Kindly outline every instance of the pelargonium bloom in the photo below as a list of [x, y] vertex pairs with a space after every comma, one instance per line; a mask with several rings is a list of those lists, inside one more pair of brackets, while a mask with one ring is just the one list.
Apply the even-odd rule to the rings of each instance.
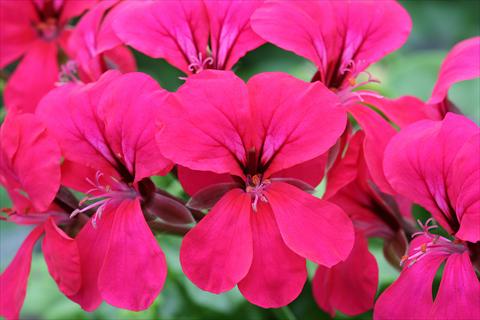
[[155, 125], [153, 120], [158, 110], [154, 106], [150, 98], [160, 99], [166, 94], [151, 77], [140, 73], [130, 73], [123, 75], [116, 71], [108, 71], [96, 82], [84, 85], [68, 84], [51, 91], [39, 104], [38, 113], [47, 125], [50, 132], [57, 138], [63, 155], [71, 169], [65, 168], [63, 183], [67, 186], [88, 194], [84, 201], [89, 203], [74, 212], [76, 214], [95, 209], [95, 213], [76, 237], [81, 261], [82, 285], [79, 291], [69, 297], [88, 311], [95, 309], [104, 300], [113, 306], [133, 310], [143, 310], [151, 304], [160, 292], [166, 277], [166, 265], [165, 258], [145, 220], [142, 207], [153, 196], [154, 184], [148, 179], [151, 175], [166, 174], [173, 165], [161, 155], [154, 139]]
[[0, 132], [0, 182], [6, 189], [13, 203], [13, 209], [5, 210], [9, 216], [0, 218], [7, 221], [24, 225], [33, 225], [33, 229], [24, 241], [13, 260], [0, 277], [0, 315], [8, 319], [18, 319], [25, 298], [33, 249], [36, 242], [45, 234], [42, 246], [42, 250], [50, 273], [63, 293], [67, 295], [77, 292], [80, 285], [80, 269], [78, 249], [75, 241], [56, 225], [68, 223], [68, 215], [61, 207], [61, 203], [54, 202], [60, 186], [60, 150], [56, 142], [47, 132], [46, 128], [40, 121], [30, 114], [21, 115], [9, 114], [2, 126]]
[[[480, 317], [480, 283], [475, 273], [474, 264], [478, 265], [478, 242], [480, 238], [480, 190], [478, 186], [480, 179], [480, 163], [477, 158], [480, 153], [480, 128], [470, 120], [463, 116], [448, 113], [443, 121], [423, 120], [408, 126], [393, 138], [386, 150], [384, 166], [387, 177], [391, 184], [398, 192], [427, 209], [435, 220], [448, 232], [449, 236], [443, 236], [430, 232], [434, 227], [427, 221], [411, 243], [409, 253], [403, 260], [403, 270], [399, 278], [381, 295], [376, 304], [374, 314], [376, 319], [432, 318], [450, 319], [454, 318], [469, 319], [476, 319]], [[432, 282], [441, 264], [446, 261], [438, 293], [432, 298]]]
[[72, 0], [29, 0], [25, 1], [4, 0], [0, 1], [0, 29], [2, 33], [0, 40], [0, 68], [4, 68], [9, 64], [22, 57], [20, 63], [5, 86], [5, 105], [11, 110], [22, 112], [33, 112], [38, 102], [49, 90], [53, 88], [58, 78], [59, 68], [57, 58], [58, 52], [67, 51], [67, 41], [69, 33], [67, 26], [68, 21], [72, 18], [79, 15], [85, 10], [94, 4], [95, 0], [86, 0], [82, 1]]
[[62, 67], [61, 76], [65, 82], [73, 81], [77, 81], [76, 76], [83, 82], [89, 82], [97, 80], [104, 72], [111, 69], [118, 70], [124, 73], [131, 72], [136, 70], [136, 64], [133, 55], [130, 51], [113, 32], [112, 25], [118, 13], [122, 8], [122, 3], [117, 0], [111, 1], [103, 1], [97, 4], [88, 11], [81, 19], [72, 32], [68, 42], [69, 56], [73, 58]]
[[159, 130], [157, 140], [165, 157], [193, 171], [202, 171], [207, 181], [215, 182], [215, 175], [229, 178], [231, 184], [206, 216], [184, 237], [180, 252], [180, 258], [183, 270], [189, 279], [203, 290], [219, 293], [232, 289], [236, 285], [248, 301], [263, 307], [278, 307], [288, 304], [299, 295], [307, 278], [305, 259], [330, 267], [345, 259], [352, 248], [354, 235], [351, 221], [341, 209], [331, 203], [316, 198], [302, 190], [304, 176], [322, 177], [323, 173], [321, 169], [306, 171], [305, 167], [322, 155], [333, 145], [346, 127], [346, 114], [344, 109], [338, 107], [338, 98], [320, 83], [306, 83], [283, 73], [264, 73], [253, 77], [246, 84], [231, 72], [209, 70], [188, 78], [178, 92], [165, 99], [163, 112], [159, 116]]
[[[370, 65], [403, 45], [407, 39], [411, 29], [412, 23], [407, 11], [395, 1], [333, 1], [317, 0], [313, 1], [272, 1], [266, 2], [252, 15], [251, 22], [253, 30], [266, 40], [282, 48], [293, 52], [313, 62], [319, 70], [312, 80], [320, 81], [340, 95], [344, 101], [349, 100], [351, 96], [358, 98], [360, 94], [351, 91], [366, 83], [356, 83], [355, 78]], [[367, 82], [376, 81], [369, 76]]]
[[164, 59], [188, 75], [200, 72], [205, 69], [215, 69], [228, 70], [232, 68], [237, 61], [249, 51], [254, 49], [265, 42], [251, 30], [250, 23], [250, 15], [262, 4], [260, 0], [242, 1], [227, 0], [223, 1], [202, 0], [200, 1], [128, 1], [127, 6], [116, 19], [113, 26], [119, 38], [127, 44], [151, 57]]

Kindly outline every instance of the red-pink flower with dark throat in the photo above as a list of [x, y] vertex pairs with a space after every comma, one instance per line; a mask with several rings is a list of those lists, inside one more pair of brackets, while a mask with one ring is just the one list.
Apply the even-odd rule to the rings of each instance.
[[222, 182], [223, 194], [207, 215], [183, 239], [180, 256], [184, 272], [199, 288], [219, 294], [237, 285], [248, 301], [263, 307], [279, 307], [287, 304], [298, 296], [307, 278], [305, 258], [322, 265], [332, 266], [347, 257], [353, 245], [353, 230], [351, 222], [341, 209], [330, 203], [316, 198], [304, 191], [310, 183], [318, 184], [323, 175], [321, 163], [325, 163], [323, 155], [333, 145], [345, 128], [347, 112], [338, 106], [338, 98], [320, 83], [306, 83], [282, 73], [265, 73], [254, 77], [246, 84], [232, 73], [225, 71], [206, 71], [188, 78], [179, 91], [166, 99], [159, 120], [160, 128], [157, 139], [163, 154], [173, 161], [188, 168], [191, 173], [183, 171], [183, 178], [191, 191], [205, 192], [205, 186], [201, 189], [198, 171], [204, 171], [203, 181], [209, 181], [210, 187], [217, 182]]

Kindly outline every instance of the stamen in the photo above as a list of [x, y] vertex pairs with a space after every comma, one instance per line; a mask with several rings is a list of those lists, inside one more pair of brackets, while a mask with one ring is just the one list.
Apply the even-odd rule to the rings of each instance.
[[82, 213], [94, 208], [98, 208], [97, 209], [92, 219], [92, 223], [95, 229], [97, 224], [97, 222], [101, 217], [104, 210], [107, 205], [121, 202], [126, 199], [133, 199], [138, 196], [137, 191], [131, 187], [131, 186], [119, 181], [113, 177], [110, 177], [112, 184], [101, 184], [100, 179], [104, 176], [102, 172], [97, 171], [95, 178], [95, 182], [88, 178], [85, 180], [94, 187], [87, 191], [87, 196], [79, 202], [79, 206], [83, 206], [84, 203], [88, 201], [93, 201], [94, 202], [82, 208], [78, 208], [71, 213], [70, 218], [74, 218], [77, 214]]
[[430, 233], [431, 230], [439, 227], [430, 223], [433, 223], [433, 218], [429, 218], [423, 225], [419, 219], [417, 222], [423, 231], [413, 233], [412, 238], [420, 236], [426, 237], [429, 240], [414, 248], [413, 249], [411, 254], [407, 256], [403, 256], [400, 262], [400, 266], [405, 266], [410, 267], [423, 258], [428, 255], [450, 255], [454, 253], [464, 253], [467, 249], [466, 245], [459, 239], [455, 239], [452, 241], [439, 235]]
[[[342, 66], [339, 70], [341, 74], [350, 73], [347, 79], [349, 85], [344, 88], [337, 91], [337, 94], [344, 105], [346, 104], [358, 102], [364, 102], [363, 96], [369, 96], [381, 99], [384, 97], [379, 94], [374, 92], [361, 90], [355, 92], [354, 90], [371, 83], [380, 83], [380, 81], [372, 76], [370, 72], [366, 71], [357, 72], [358, 69], [356, 63], [352, 60]], [[367, 75], [367, 80], [357, 84], [356, 77], [363, 73]], [[358, 63], [361, 65], [362, 60]]]
[[253, 200], [252, 203], [252, 208], [254, 212], [257, 212], [258, 201], [260, 200], [266, 203], [268, 200], [263, 193], [265, 190], [271, 183], [270, 179], [265, 179], [262, 181], [261, 175], [256, 175], [252, 176], [248, 175], [247, 178], [247, 183], [246, 192], [251, 194]]
[[191, 62], [188, 68], [192, 73], [198, 73], [206, 69], [208, 69], [208, 66], [212, 66], [214, 61], [212, 57], [207, 57], [204, 59], [202, 59], [202, 55], [201, 51], [198, 55], [198, 57], [194, 56], [190, 56], [190, 60]]
[[78, 67], [76, 62], [72, 60], [69, 60], [69, 61], [61, 66], [61, 69], [59, 75], [59, 81], [55, 84], [58, 86], [65, 85], [63, 84], [70, 83], [82, 83], [82, 82], [79, 77], [78, 72]]

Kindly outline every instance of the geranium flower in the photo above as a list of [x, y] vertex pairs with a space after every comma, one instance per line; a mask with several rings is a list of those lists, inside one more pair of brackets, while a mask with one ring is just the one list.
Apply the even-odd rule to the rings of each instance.
[[304, 171], [310, 161], [316, 161], [333, 145], [345, 128], [347, 114], [338, 105], [338, 98], [320, 83], [306, 83], [282, 73], [266, 73], [255, 76], [246, 84], [232, 73], [225, 71], [205, 71], [188, 78], [185, 84], [174, 94], [165, 100], [163, 112], [159, 116], [160, 129], [157, 140], [165, 157], [194, 171], [204, 171], [204, 176], [215, 175], [208, 180], [212, 183], [229, 176], [231, 184], [211, 210], [184, 238], [180, 253], [181, 266], [187, 277], [201, 289], [215, 293], [225, 292], [236, 285], [248, 301], [263, 307], [278, 307], [288, 304], [299, 295], [307, 278], [305, 258], [326, 266], [332, 266], [346, 258], [352, 248], [354, 235], [351, 222], [341, 209], [330, 203], [316, 198], [301, 189], [307, 184], [302, 177], [308, 175], [315, 180], [323, 175], [322, 169]]
[[6, 0], [0, 2], [0, 28], [2, 32], [0, 39], [0, 68], [4, 68], [9, 64], [22, 57], [20, 62], [6, 85], [4, 94], [5, 104], [10, 111], [25, 112], [33, 112], [38, 102], [49, 90], [53, 88], [58, 78], [59, 66], [57, 60], [57, 56], [62, 50], [66, 51], [69, 32], [67, 24], [70, 19], [80, 14], [96, 2], [91, 0], [80, 1], [72, 0], [30, 0], [24, 1]]
[[364, 96], [374, 94], [367, 91], [351, 91], [370, 82], [378, 82], [367, 73], [368, 81], [356, 84], [356, 77], [370, 65], [403, 45], [407, 39], [412, 26], [411, 20], [407, 12], [396, 1], [318, 1], [272, 1], [266, 2], [252, 15], [251, 22], [253, 30], [266, 40], [286, 50], [291, 51], [313, 62], [318, 70], [312, 80], [321, 82], [331, 89], [337, 92], [344, 102], [353, 99], [360, 99]]
[[166, 174], [173, 165], [161, 155], [154, 138], [154, 118], [158, 110], [151, 103], [150, 98], [161, 99], [166, 94], [151, 77], [140, 73], [132, 73], [121, 75], [115, 71], [108, 71], [96, 82], [84, 85], [68, 84], [50, 92], [40, 103], [38, 113], [59, 142], [62, 152], [71, 169], [63, 168], [66, 172], [63, 183], [67, 186], [89, 194], [82, 202], [88, 204], [76, 210], [73, 215], [96, 208], [96, 212], [76, 237], [82, 266], [82, 285], [79, 291], [69, 297], [88, 311], [95, 309], [103, 300], [117, 307], [133, 310], [145, 310], [159, 294], [166, 277], [166, 267], [165, 258], [146, 222], [142, 208], [154, 196], [155, 187], [148, 177], [158, 174]]
[[[249, 51], [254, 49], [265, 42], [250, 29], [250, 17], [254, 10], [260, 6], [263, 1], [217, 1], [203, 0], [201, 1], [129, 1], [128, 6], [115, 20], [113, 26], [119, 38], [129, 45], [145, 54], [154, 58], [163, 58], [188, 75], [200, 72], [205, 69], [215, 69], [228, 70], [232, 68], [237, 61]], [[135, 24], [130, 23], [135, 20]]]
[[[454, 318], [467, 319], [475, 319], [480, 317], [480, 283], [476, 275], [472, 262], [477, 264], [478, 242], [480, 238], [480, 190], [477, 185], [480, 180], [480, 164], [478, 157], [480, 150], [480, 128], [470, 120], [462, 116], [448, 113], [443, 121], [423, 120], [408, 126], [392, 139], [385, 152], [384, 168], [388, 179], [395, 190], [427, 209], [435, 220], [446, 230], [449, 236], [442, 236], [431, 232], [436, 226], [430, 225], [431, 219], [424, 224], [410, 245], [409, 254], [402, 259], [403, 270], [400, 276], [377, 300], [374, 313], [375, 319], [435, 318], [450, 319]], [[432, 283], [439, 266], [446, 261], [438, 293], [432, 298]]]
[[130, 51], [113, 32], [112, 25], [118, 13], [122, 8], [121, 2], [117, 0], [112, 1], [103, 1], [97, 4], [93, 7], [84, 15], [76, 26], [69, 38], [68, 44], [69, 56], [73, 58], [62, 66], [61, 75], [61, 80], [65, 82], [80, 80], [85, 83], [97, 80], [102, 74], [108, 70], [118, 70], [123, 73], [135, 71], [136, 67], [135, 59]]
[[78, 291], [80, 284], [80, 265], [77, 245], [56, 223], [64, 224], [69, 217], [58, 201], [54, 202], [60, 186], [60, 150], [54, 139], [47, 134], [46, 127], [31, 114], [13, 115], [9, 114], [2, 126], [0, 132], [0, 182], [6, 189], [13, 203], [13, 209], [2, 209], [8, 216], [0, 218], [18, 224], [35, 226], [22, 244], [13, 260], [0, 277], [0, 315], [8, 319], [18, 319], [25, 298], [33, 249], [35, 244], [44, 233], [45, 236], [42, 245], [42, 250], [50, 273], [63, 293], [67, 295], [73, 294]]

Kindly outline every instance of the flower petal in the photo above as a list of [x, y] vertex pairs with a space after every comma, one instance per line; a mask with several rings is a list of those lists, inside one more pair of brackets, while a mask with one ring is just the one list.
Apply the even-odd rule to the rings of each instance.
[[428, 103], [433, 104], [440, 103], [447, 97], [448, 91], [452, 85], [458, 82], [475, 78], [480, 77], [480, 62], [478, 58], [480, 54], [480, 37], [475, 37], [463, 41], [455, 45], [448, 54], [441, 66], [438, 78]]
[[480, 283], [475, 273], [475, 270], [470, 260], [468, 251], [461, 254], [453, 254], [447, 259], [439, 289], [432, 308], [429, 318], [436, 319], [476, 319], [480, 318], [480, 302], [478, 298], [480, 295]]
[[9, 320], [18, 319], [25, 298], [29, 274], [31, 265], [32, 253], [35, 243], [43, 233], [43, 226], [39, 226], [33, 229], [24, 241], [18, 251], [13, 260], [4, 272], [0, 276], [0, 304], [0, 315]]
[[42, 249], [48, 269], [52, 277], [56, 282], [61, 292], [68, 296], [74, 295], [80, 289], [81, 283], [81, 273], [80, 258], [76, 241], [64, 233], [55, 223], [54, 219], [50, 217], [45, 224], [45, 236], [42, 245]]
[[257, 212], [253, 213], [251, 218], [253, 241], [253, 258], [251, 267], [244, 279], [239, 282], [238, 287], [240, 291], [249, 302], [264, 308], [276, 308], [287, 305], [295, 299], [301, 292], [307, 278], [307, 273], [305, 259], [299, 256], [288, 248], [285, 244], [278, 229], [272, 210], [269, 205], [260, 201]]
[[198, 224], [183, 238], [180, 254], [180, 261], [184, 272], [190, 280], [202, 289], [217, 294], [231, 289], [247, 274], [252, 262], [252, 233], [250, 224], [251, 208], [251, 197], [238, 188], [228, 192]]
[[434, 121], [426, 120], [417, 122], [405, 128], [391, 140], [385, 151], [384, 167], [386, 176], [392, 187], [399, 193], [427, 209], [444, 228], [451, 233], [457, 232], [459, 227], [456, 211], [452, 206], [453, 200], [448, 193], [448, 189], [462, 182], [465, 177], [451, 175], [455, 157], [465, 142], [472, 136], [479, 133], [479, 127], [466, 117], [448, 113], [444, 121]]
[[118, 207], [114, 213], [111, 228], [111, 234], [104, 260], [98, 276], [98, 287], [103, 299], [110, 304], [120, 308], [136, 311], [144, 310], [149, 307], [157, 297], [164, 284], [166, 277], [167, 269], [164, 255], [144, 219], [139, 200], [125, 200]]
[[16, 210], [20, 213], [31, 211], [41, 212], [47, 209], [54, 199], [60, 186], [60, 150], [55, 140], [48, 134], [45, 126], [34, 116], [30, 114], [18, 115], [9, 113], [0, 130], [0, 182], [7, 190]]
[[314, 197], [289, 184], [278, 182], [273, 182], [266, 191], [266, 196], [272, 208], [282, 237], [289, 248], [298, 254], [319, 264], [330, 267], [347, 258], [352, 248], [354, 240], [354, 233], [352, 223], [346, 214], [337, 206]]
[[207, 57], [206, 52], [208, 40], [208, 19], [204, 4], [200, 1], [181, 2], [183, 1], [156, 1], [142, 2], [132, 1], [116, 17], [113, 27], [119, 37], [127, 44], [147, 55], [156, 58], [164, 58], [170, 63], [184, 72], [190, 74], [189, 66], [193, 59], [199, 59], [199, 53], [203, 57]]
[[129, 172], [134, 173], [134, 181], [138, 182], [143, 178], [155, 175], [165, 175], [172, 168], [173, 164], [162, 156], [155, 140], [156, 129], [154, 120], [159, 110], [158, 105], [164, 98], [167, 92], [160, 87], [152, 77], [142, 73], [128, 73], [113, 80], [104, 90], [98, 104], [98, 110], [102, 114], [109, 148], [122, 160]]
[[0, 39], [0, 68], [5, 68], [6, 66], [14, 61], [27, 51], [31, 45], [35, 42], [36, 36], [35, 30], [31, 26], [32, 21], [37, 20], [35, 8], [32, 2], [25, 2], [20, 4], [15, 0], [4, 0], [0, 2], [0, 30], [2, 30], [2, 35]]
[[281, 73], [262, 73], [251, 78], [247, 84], [249, 91], [254, 121], [253, 128], [260, 133], [255, 144], [256, 150], [262, 150], [261, 161], [263, 165], [268, 167], [265, 173], [267, 177], [277, 172], [316, 158], [326, 152], [336, 141], [345, 130], [346, 120], [346, 111], [338, 106], [339, 102], [337, 96], [320, 83], [308, 83], [297, 79], [287, 74]]
[[477, 160], [480, 153], [480, 133], [473, 136], [463, 144], [454, 161], [451, 168], [451, 182], [448, 186], [448, 194], [460, 223], [460, 228], [456, 234], [456, 237], [474, 243], [480, 240], [480, 190], [479, 186], [480, 176], [480, 161]]
[[348, 110], [353, 116], [365, 133], [364, 146], [364, 157], [372, 179], [379, 188], [382, 191], [389, 194], [395, 194], [395, 192], [390, 185], [385, 176], [383, 169], [383, 165], [384, 151], [388, 143], [395, 134], [396, 132], [392, 126], [389, 123], [373, 110], [363, 105], [357, 104], [348, 107]]
[[313, 293], [316, 301], [322, 309], [326, 311], [333, 317], [336, 309], [347, 315], [352, 316], [366, 312], [373, 307], [375, 295], [377, 290], [378, 280], [378, 267], [375, 258], [369, 251], [366, 239], [362, 233], [358, 232], [355, 235], [355, 243], [349, 257], [331, 268], [327, 268], [323, 266], [319, 266], [316, 272], [312, 283]]
[[210, 31], [210, 37], [212, 49], [213, 62], [215, 69], [230, 70], [236, 62], [249, 51], [256, 48], [265, 42], [265, 41], [252, 31], [250, 24], [250, 17], [255, 10], [261, 5], [263, 1], [255, 0], [241, 2], [241, 1], [221, 1], [203, 0], [208, 14]]
[[229, 174], [218, 174], [208, 171], [198, 171], [189, 169], [189, 168], [178, 165], [177, 167], [178, 177], [181, 184], [186, 193], [192, 196], [198, 192], [210, 186], [222, 183], [229, 183], [234, 182]]
[[437, 270], [446, 257], [442, 255], [428, 255], [423, 258], [410, 267], [405, 267], [397, 280], [380, 295], [376, 302], [374, 309], [374, 319], [380, 320], [385, 319], [391, 320], [394, 319], [427, 319], [431, 308], [433, 304], [432, 291], [432, 284]]
[[341, 87], [342, 79], [334, 79], [338, 76], [342, 76], [341, 68], [346, 67], [352, 60], [355, 64], [355, 72], [358, 73], [387, 54], [399, 48], [406, 41], [411, 29], [411, 21], [407, 12], [396, 1], [321, 1], [275, 1], [267, 2], [252, 15], [252, 28], [264, 39], [284, 49], [289, 50], [312, 61], [319, 68], [321, 75], [321, 81], [330, 87]]
[[4, 94], [5, 105], [10, 112], [17, 112], [21, 113], [26, 112], [33, 113], [35, 110], [40, 99], [50, 90], [54, 88], [54, 84], [58, 79], [58, 74], [59, 70], [57, 62], [57, 45], [53, 42], [45, 42], [37, 39], [29, 49], [6, 84]]
[[239, 164], [244, 164], [246, 160], [244, 141], [249, 129], [250, 117], [247, 88], [243, 81], [231, 72], [223, 71], [204, 71], [197, 75], [189, 77], [184, 85], [174, 94], [169, 96], [165, 101], [163, 111], [159, 116], [159, 125], [160, 129], [157, 135], [157, 140], [164, 155], [176, 163], [194, 170], [209, 171], [221, 174], [228, 173], [243, 176], [243, 172]]

